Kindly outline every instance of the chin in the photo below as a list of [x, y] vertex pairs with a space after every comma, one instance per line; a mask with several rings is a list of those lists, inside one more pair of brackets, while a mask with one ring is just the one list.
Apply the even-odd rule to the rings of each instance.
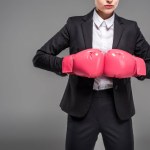
[[108, 10], [103, 12], [107, 15], [111, 15], [114, 11], [112, 10]]

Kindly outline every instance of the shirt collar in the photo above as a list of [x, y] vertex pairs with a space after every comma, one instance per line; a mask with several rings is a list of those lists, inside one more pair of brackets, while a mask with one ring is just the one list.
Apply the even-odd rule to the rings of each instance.
[[106, 19], [105, 20], [101, 18], [98, 14], [94, 8], [93, 19], [94, 22], [98, 28], [101, 26], [105, 26], [109, 29], [114, 23], [114, 16], [115, 16], [113, 12], [113, 14], [110, 18]]

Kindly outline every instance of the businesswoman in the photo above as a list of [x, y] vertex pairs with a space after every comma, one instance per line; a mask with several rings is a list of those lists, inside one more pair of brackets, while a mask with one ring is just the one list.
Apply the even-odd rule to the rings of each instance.
[[[98, 134], [101, 133], [104, 144], [106, 150], [134, 150], [134, 138], [132, 124], [132, 117], [135, 113], [135, 109], [133, 100], [130, 77], [135, 77], [140, 80], [143, 80], [150, 77], [150, 47], [149, 45], [143, 36], [136, 22], [131, 20], [128, 20], [117, 15], [115, 12], [120, 0], [95, 0], [95, 7], [90, 12], [83, 16], [77, 16], [69, 17], [65, 25], [50, 39], [39, 49], [33, 59], [34, 66], [45, 70], [52, 71], [61, 76], [69, 75], [68, 82], [60, 104], [61, 109], [68, 114], [67, 123], [67, 128], [65, 150], [93, 150], [98, 137]], [[89, 72], [90, 67], [86, 63], [90, 60], [85, 60], [87, 55], [91, 54], [95, 49], [99, 49], [103, 53], [107, 53], [108, 50], [115, 49], [121, 50], [127, 53], [143, 59], [145, 63], [146, 75], [136, 76], [134, 73], [127, 77], [110, 77], [103, 75], [90, 78], [84, 71], [86, 68]], [[69, 56], [65, 56], [61, 58], [57, 56], [60, 52], [69, 47]], [[70, 69], [73, 60], [75, 60], [79, 66], [74, 66]], [[81, 64], [79, 60], [83, 60]], [[73, 70], [72, 73], [68, 71]]]

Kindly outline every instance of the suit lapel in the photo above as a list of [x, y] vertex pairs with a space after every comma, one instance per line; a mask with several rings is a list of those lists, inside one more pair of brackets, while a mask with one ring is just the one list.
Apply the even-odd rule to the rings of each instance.
[[[81, 24], [83, 33], [84, 41], [85, 45], [85, 49], [90, 48], [92, 48], [92, 43], [93, 27], [93, 12], [95, 8], [92, 11], [83, 17], [84, 22]], [[120, 40], [123, 32], [123, 24], [120, 19], [118, 15], [115, 14], [114, 27], [114, 35], [112, 48], [114, 49], [118, 47], [119, 43]]]
[[123, 24], [118, 16], [115, 14], [114, 27], [114, 35], [112, 48], [114, 49], [118, 47], [119, 43], [120, 40], [123, 32]]
[[93, 30], [92, 32], [93, 26], [93, 16], [94, 8], [92, 11], [83, 17], [84, 22], [81, 24], [82, 28], [84, 41], [85, 45], [85, 49], [92, 48], [92, 40]]
[[90, 21], [86, 21], [86, 22], [82, 24], [83, 33], [85, 45], [85, 49], [90, 48], [92, 48], [92, 22], [93, 24], [92, 20], [88, 20]]

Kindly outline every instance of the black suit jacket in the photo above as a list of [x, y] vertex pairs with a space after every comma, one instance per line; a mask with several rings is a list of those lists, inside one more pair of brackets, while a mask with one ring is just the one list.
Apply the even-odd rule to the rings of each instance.
[[[57, 56], [61, 51], [69, 47], [70, 54], [73, 54], [88, 48], [92, 48], [92, 30], [93, 20], [92, 20], [94, 8], [91, 12], [84, 16], [79, 16], [69, 17], [66, 23], [62, 29], [58, 32], [50, 39], [39, 49], [38, 49], [36, 54], [33, 59], [34, 66], [43, 69], [57, 73], [57, 74], [62, 75], [62, 60], [64, 59]], [[136, 56], [140, 57], [144, 59], [146, 63], [146, 76], [138, 77], [139, 80], [142, 80], [146, 78], [150, 78], [150, 46], [144, 38], [136, 22], [122, 18], [115, 14], [114, 31], [114, 35], [113, 48], [116, 48], [124, 50]], [[67, 113], [73, 116], [79, 117], [83, 117], [87, 112], [90, 106], [91, 102], [92, 91], [94, 79], [90, 78], [82, 77], [74, 75], [69, 75], [68, 82], [64, 94], [60, 103], [61, 109]], [[129, 118], [135, 114], [135, 110], [132, 93], [131, 84], [130, 78], [119, 79], [117, 78], [113, 78], [113, 83], [114, 99], [116, 111], [118, 116], [121, 120], [125, 120]]]

